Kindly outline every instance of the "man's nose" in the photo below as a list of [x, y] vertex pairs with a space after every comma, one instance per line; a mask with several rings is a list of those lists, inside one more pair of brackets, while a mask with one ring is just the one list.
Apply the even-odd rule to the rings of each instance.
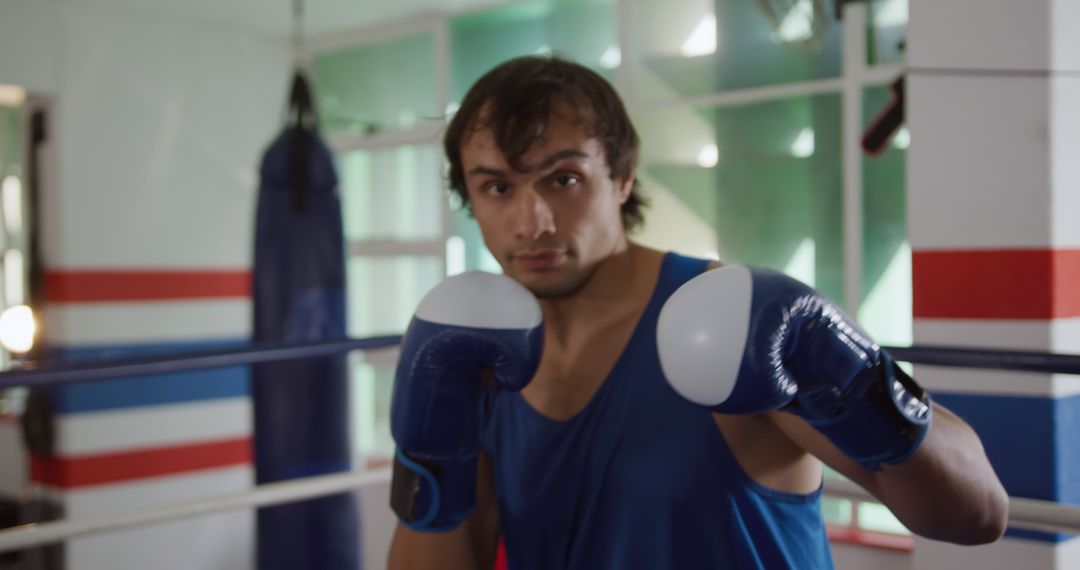
[[553, 233], [555, 229], [552, 209], [546, 200], [532, 189], [520, 192], [514, 214], [516, 218], [515, 223], [515, 235], [520, 239], [532, 241], [537, 239], [546, 234]]

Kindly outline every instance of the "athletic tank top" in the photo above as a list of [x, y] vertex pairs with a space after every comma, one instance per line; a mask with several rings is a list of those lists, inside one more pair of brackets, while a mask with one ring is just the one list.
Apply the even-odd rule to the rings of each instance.
[[655, 291], [628, 344], [603, 384], [581, 412], [567, 421], [555, 421], [537, 412], [519, 393], [502, 393], [494, 402], [484, 448], [492, 457], [502, 534], [510, 570], [697, 569], [790, 568], [808, 570], [833, 568], [820, 506], [820, 491], [807, 495], [774, 491], [756, 483], [740, 468], [708, 410], [683, 399], [663, 380], [655, 342], [656, 319], [664, 302], [679, 286], [705, 270], [708, 261], [666, 254]]

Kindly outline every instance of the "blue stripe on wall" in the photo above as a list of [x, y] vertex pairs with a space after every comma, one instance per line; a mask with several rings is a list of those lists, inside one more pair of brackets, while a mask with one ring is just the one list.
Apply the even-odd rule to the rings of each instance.
[[[1060, 398], [1011, 396], [998, 396], [979, 394], [934, 393], [934, 400], [957, 413], [976, 430], [996, 471], [1010, 495], [1076, 505], [1080, 505], [1080, 446], [1076, 442], [1076, 434], [1080, 434], [1080, 396]], [[1059, 542], [1072, 536], [1010, 529], [1008, 536], [1046, 542]]]
[[1055, 418], [1056, 448], [1058, 480], [1063, 482], [1059, 490], [1058, 500], [1066, 504], [1080, 505], [1080, 396], [1057, 400]]
[[[60, 413], [78, 413], [249, 396], [250, 377], [249, 366], [233, 366], [224, 368], [165, 374], [128, 377], [118, 379], [56, 387], [53, 396], [54, 409]], [[130, 346], [92, 346], [72, 348], [53, 348], [48, 351], [49, 360], [72, 362], [161, 354], [173, 354], [192, 351], [233, 348], [248, 345], [247, 341], [230, 340], [192, 343], [154, 344]]]

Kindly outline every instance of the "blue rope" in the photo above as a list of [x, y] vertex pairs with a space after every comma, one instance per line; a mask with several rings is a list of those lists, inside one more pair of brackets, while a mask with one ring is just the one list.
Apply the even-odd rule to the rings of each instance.
[[1080, 375], [1080, 355], [1046, 353], [1027, 351], [994, 350], [962, 347], [918, 345], [910, 347], [883, 347], [891, 353], [895, 359], [916, 364], [996, 370], [1005, 370]]
[[[33, 387], [212, 368], [335, 355], [355, 350], [370, 350], [400, 345], [401, 335], [389, 335], [360, 339], [300, 343], [290, 342], [260, 343], [240, 348], [220, 349], [102, 360], [89, 360], [61, 363], [27, 363], [21, 368], [0, 372], [0, 390], [15, 387]], [[1080, 355], [997, 350], [942, 346], [923, 346], [899, 347], [885, 346], [896, 360], [925, 365], [1080, 375]]]
[[328, 356], [356, 350], [369, 350], [400, 345], [401, 336], [395, 335], [358, 339], [299, 343], [293, 342], [258, 343], [239, 348], [196, 351], [126, 358], [76, 361], [55, 364], [47, 362], [27, 363], [23, 368], [0, 372], [0, 390], [19, 386], [32, 387], [109, 379], [124, 377], [166, 373], [295, 359]]

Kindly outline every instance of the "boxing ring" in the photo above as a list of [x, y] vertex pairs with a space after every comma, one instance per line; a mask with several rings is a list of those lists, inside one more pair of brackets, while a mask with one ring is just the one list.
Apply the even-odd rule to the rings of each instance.
[[[0, 554], [64, 541], [73, 538], [237, 509], [262, 507], [306, 500], [356, 490], [366, 485], [390, 481], [390, 469], [360, 470], [257, 486], [246, 492], [221, 495], [137, 511], [22, 525], [0, 531]], [[238, 349], [187, 352], [179, 354], [68, 363], [0, 372], [0, 390], [18, 387], [40, 387], [151, 374], [157, 374], [333, 355], [357, 351], [376, 351], [397, 347], [401, 336], [381, 336], [370, 338], [308, 343], [263, 343]], [[899, 361], [936, 366], [1080, 375], [1080, 355], [1051, 354], [1034, 352], [974, 349], [937, 346], [886, 347]], [[1052, 533], [1080, 533], [1080, 508], [1047, 501], [1010, 497], [1009, 526]], [[877, 500], [862, 488], [848, 481], [829, 478], [825, 483], [826, 495], [857, 500]]]

